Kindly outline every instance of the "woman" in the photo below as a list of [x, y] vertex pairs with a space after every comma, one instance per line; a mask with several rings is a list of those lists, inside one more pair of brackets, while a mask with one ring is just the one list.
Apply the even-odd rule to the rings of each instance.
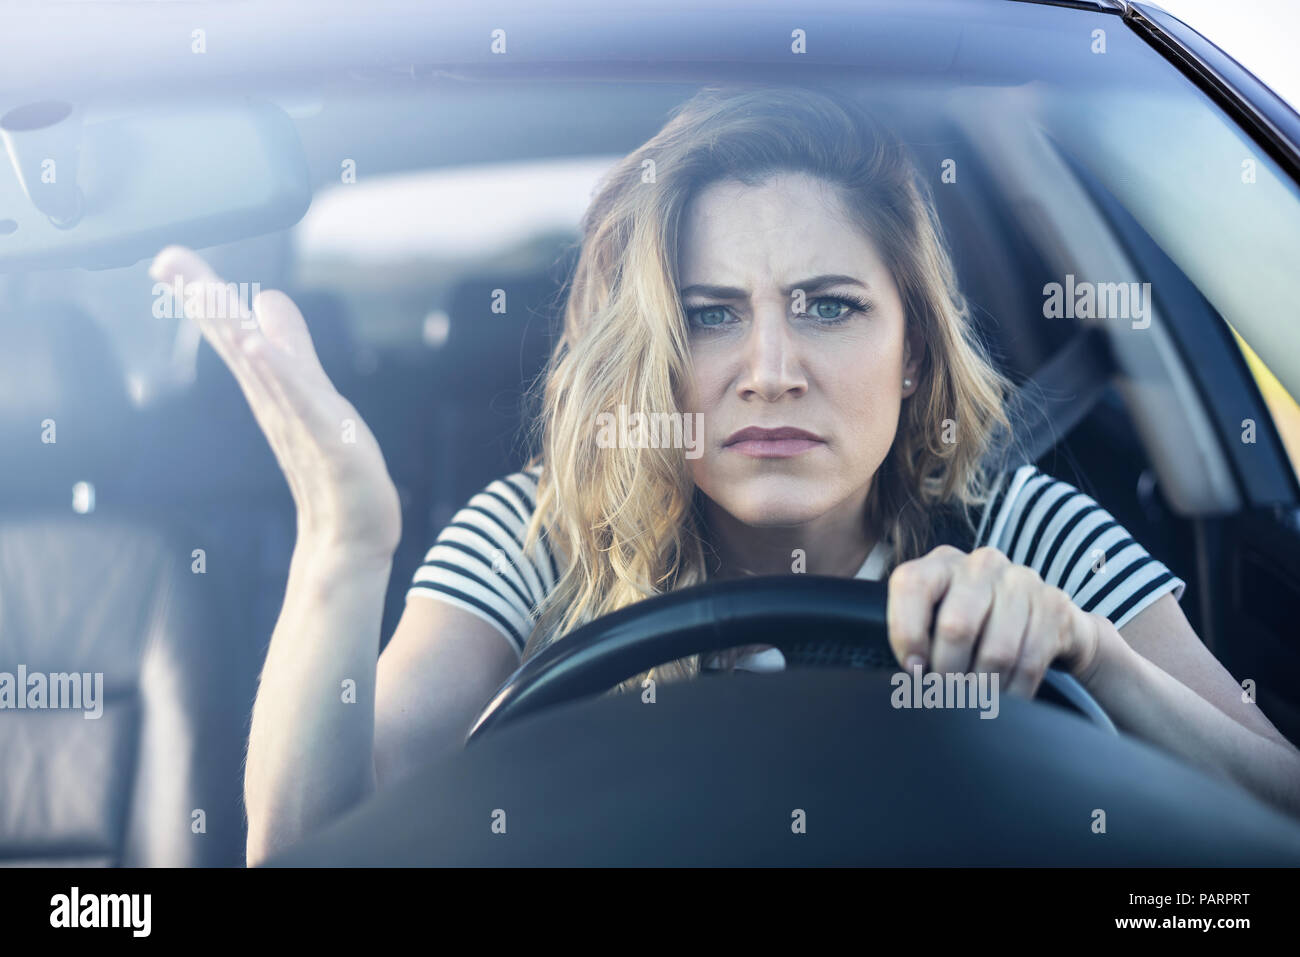
[[[605, 179], [585, 219], [582, 250], [535, 428], [537, 455], [525, 470], [492, 483], [453, 518], [415, 574], [401, 622], [375, 667], [384, 592], [401, 529], [397, 497], [375, 440], [320, 370], [302, 317], [286, 296], [268, 291], [254, 303], [261, 329], [195, 316], [238, 379], [287, 476], [298, 511], [298, 541], [253, 714], [246, 779], [250, 864], [314, 829], [441, 750], [455, 748], [489, 696], [520, 662], [587, 621], [652, 595], [718, 578], [791, 572], [889, 579], [889, 641], [901, 665], [943, 672], [996, 671], [1005, 691], [1032, 697], [1051, 662], [1074, 673], [1119, 725], [1295, 813], [1300, 812], [1300, 757], [1199, 641], [1176, 603], [1184, 586], [1084, 494], [1033, 469], [989, 470], [990, 452], [1011, 429], [1003, 404], [1006, 389], [973, 334], [925, 183], [899, 143], [851, 102], [814, 90], [713, 88], [701, 92]], [[684, 430], [650, 443], [644, 431], [602, 442], [602, 424], [630, 410]], [[154, 261], [155, 280], [215, 281], [195, 254], [172, 247]], [[974, 548], [933, 547], [936, 515], [955, 509], [966, 518]], [[717, 656], [706, 667], [780, 668], [777, 650], [748, 647]], [[694, 655], [623, 683], [693, 677], [703, 664]]]

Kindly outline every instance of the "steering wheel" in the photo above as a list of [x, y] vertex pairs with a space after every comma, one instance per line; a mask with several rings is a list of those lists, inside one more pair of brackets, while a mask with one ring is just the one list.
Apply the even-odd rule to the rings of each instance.
[[[641, 601], [578, 628], [524, 663], [496, 693], [467, 734], [466, 746], [489, 731], [537, 711], [600, 693], [645, 670], [671, 660], [751, 644], [775, 645], [785, 656], [787, 667], [838, 667], [900, 670], [887, 639], [886, 584], [878, 581], [799, 574], [766, 576], [702, 584]], [[1073, 676], [1056, 668], [1048, 668], [1036, 697], [1077, 712], [1110, 734], [1118, 732], [1098, 703]]]

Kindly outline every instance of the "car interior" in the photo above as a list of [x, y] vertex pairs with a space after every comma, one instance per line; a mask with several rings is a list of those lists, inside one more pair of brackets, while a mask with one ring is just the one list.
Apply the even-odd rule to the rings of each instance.
[[[24, 270], [0, 274], [0, 449], [0, 648], [32, 669], [104, 671], [106, 710], [98, 723], [67, 712], [13, 714], [22, 732], [0, 736], [7, 777], [0, 782], [0, 858], [5, 864], [242, 865], [244, 852], [242, 763], [259, 670], [283, 599], [296, 521], [286, 483], [233, 378], [190, 324], [151, 314], [146, 262], [108, 268]], [[1091, 494], [1189, 586], [1181, 604], [1192, 625], [1233, 673], [1256, 678], [1260, 704], [1287, 737], [1300, 741], [1300, 650], [1286, 612], [1300, 601], [1294, 447], [1288, 450], [1226, 322], [1199, 285], [1169, 256], [1157, 222], [1132, 197], [1143, 185], [1109, 159], [1120, 146], [1091, 138], [1084, 102], [1028, 84], [848, 84], [903, 135], [922, 170], [935, 171], [933, 194], [971, 312], [998, 365], [1019, 385], [1038, 466]], [[474, 492], [525, 463], [530, 389], [548, 357], [577, 253], [581, 210], [603, 169], [653, 134], [701, 82], [462, 82], [448, 77], [413, 89], [368, 77], [314, 101], [292, 90], [263, 92], [293, 120], [313, 190], [310, 213], [289, 227], [203, 250], [220, 274], [287, 291], [302, 308], [326, 372], [376, 434], [402, 499], [403, 530], [384, 609], [381, 643], [393, 634], [411, 577], [439, 531]], [[1160, 279], [1149, 331], [1120, 321], [1044, 320], [1043, 287], [1066, 274]], [[531, 191], [539, 215], [510, 219], [520, 200], [492, 185], [501, 170]], [[1258, 420], [1260, 439], [1252, 448], [1231, 441], [1245, 417]], [[33, 444], [33, 422], [57, 422], [58, 442]], [[1280, 175], [1274, 187], [1294, 218], [1297, 199]], [[1118, 86], [1088, 92], [1100, 104], [1123, 93]], [[495, 289], [510, 296], [504, 315], [491, 309]], [[938, 179], [947, 160], [955, 161], [956, 182]], [[1218, 409], [1211, 396], [1231, 395], [1236, 406]]]

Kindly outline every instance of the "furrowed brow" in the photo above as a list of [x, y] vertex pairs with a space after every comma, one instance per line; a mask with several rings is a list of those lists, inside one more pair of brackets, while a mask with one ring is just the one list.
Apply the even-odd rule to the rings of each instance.
[[[844, 284], [857, 286], [865, 290], [869, 288], [865, 283], [851, 276], [839, 274], [827, 274], [810, 278], [783, 288], [783, 292], [788, 296], [793, 294], [796, 290], [802, 290], [806, 293], [813, 293], [830, 286]], [[683, 296], [693, 295], [724, 300], [745, 299], [748, 295], [747, 291], [734, 287], [706, 284], [694, 284], [683, 288], [679, 293]]]

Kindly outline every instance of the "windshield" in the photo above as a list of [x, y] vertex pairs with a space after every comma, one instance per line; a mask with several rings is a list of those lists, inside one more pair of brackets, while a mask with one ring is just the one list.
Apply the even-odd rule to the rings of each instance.
[[[827, 638], [831, 665], [867, 671], [881, 662], [850, 648], [867, 611], [886, 635], [884, 595], [898, 566], [933, 555], [1028, 566], [1062, 620], [1076, 609], [1136, 678], [1114, 700], [1131, 707], [1127, 724], [1062, 681], [1055, 691], [1108, 733], [1160, 726], [1170, 746], [1201, 739], [1152, 704], [1167, 677], [1218, 731], [1296, 738], [1295, 609], [1300, 606], [1300, 325], [1290, 293], [1300, 256], [1300, 186], [1285, 149], [1260, 147], [1227, 94], [1209, 95], [1109, 3], [885, 2], [868, 16], [854, 0], [794, 11], [774, 0], [736, 10], [636, 0], [599, 15], [591, 4], [450, 11], [385, 0], [368, 9], [290, 4], [50, 4], [48, 15], [23, 4], [0, 40], [0, 442], [0, 507], [0, 653], [91, 648], [49, 668], [107, 674], [136, 710], [175, 694], [178, 751], [199, 755], [213, 726], [212, 776], [225, 786], [223, 862], [243, 862], [250, 819], [237, 794], [254, 700], [320, 709], [306, 751], [360, 733], [363, 794], [434, 754], [456, 753], [494, 695], [574, 632], [671, 592], [771, 574], [842, 579], [854, 626]], [[742, 646], [678, 649], [664, 665], [774, 672], [820, 660], [816, 633], [786, 657], [796, 628], [820, 629], [815, 594], [793, 614], [775, 589], [768, 618], [738, 601]], [[803, 174], [816, 151], [826, 168], [881, 176], [846, 198]], [[291, 628], [327, 683], [328, 710], [290, 672]], [[787, 163], [749, 182], [708, 178], [720, 156], [744, 168], [749, 151]], [[875, 166], [838, 162], [876, 153], [808, 146], [825, 127], [850, 144], [902, 143]], [[210, 271], [224, 283], [207, 303], [187, 304], [178, 276]], [[260, 707], [262, 756], [294, 739], [270, 704]], [[617, 686], [634, 698], [657, 687], [639, 658]], [[617, 631], [575, 670], [637, 645]], [[335, 697], [376, 719], [360, 729], [332, 709]]]

